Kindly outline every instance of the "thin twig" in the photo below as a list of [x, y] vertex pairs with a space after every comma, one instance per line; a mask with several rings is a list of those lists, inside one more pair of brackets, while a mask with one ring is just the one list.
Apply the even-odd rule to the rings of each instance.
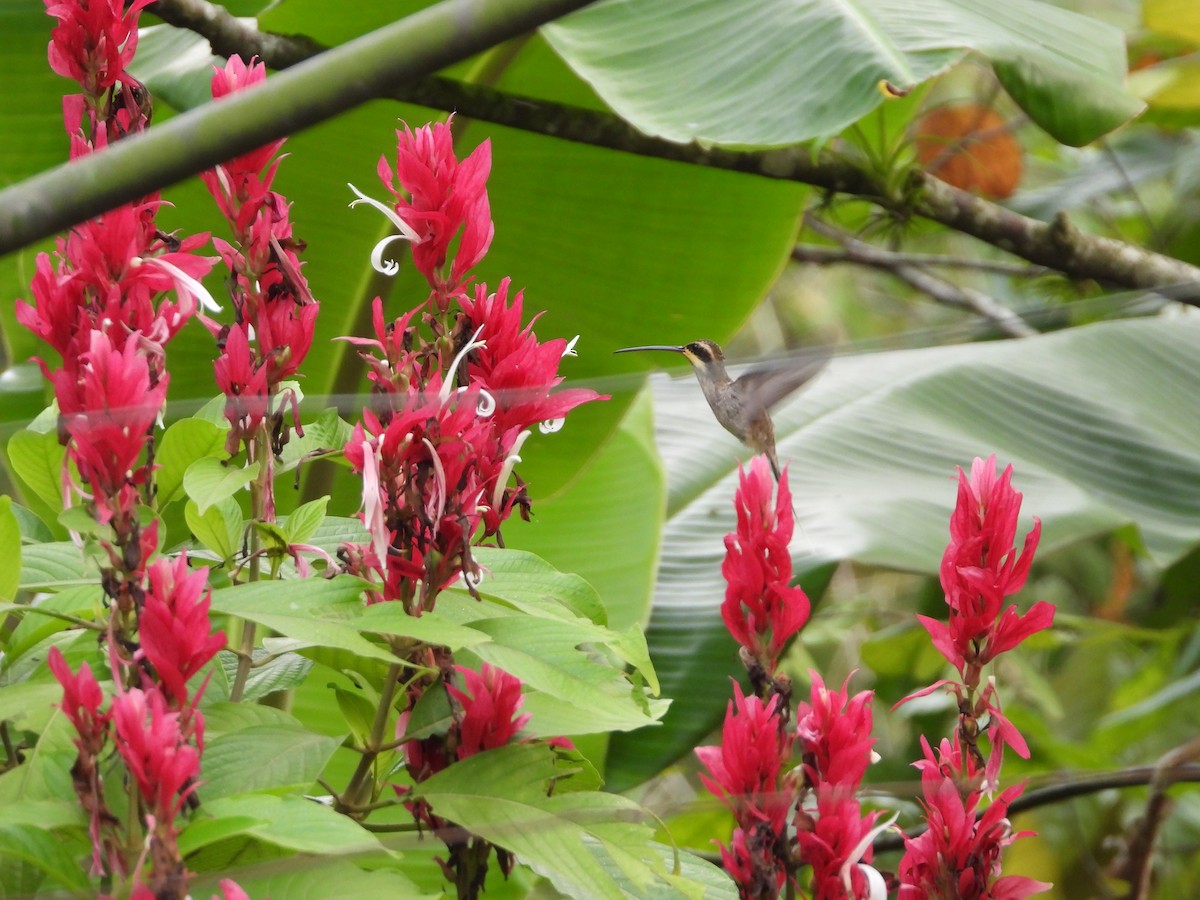
[[[876, 252], [898, 265], [909, 265], [933, 268], [966, 269], [1021, 278], [1037, 278], [1056, 273], [1050, 268], [1000, 260], [978, 259], [937, 254], [909, 253], [888, 250], [876, 247]], [[796, 261], [818, 265], [829, 265], [862, 262], [855, 255], [845, 249], [807, 244], [798, 244], [791, 254]]]
[[1038, 333], [1016, 314], [985, 293], [974, 289], [958, 286], [916, 265], [896, 261], [891, 253], [864, 242], [811, 216], [806, 216], [806, 224], [816, 232], [837, 241], [846, 255], [854, 262], [886, 271], [942, 304], [970, 311], [993, 323], [1003, 332], [1013, 337], [1028, 337]]

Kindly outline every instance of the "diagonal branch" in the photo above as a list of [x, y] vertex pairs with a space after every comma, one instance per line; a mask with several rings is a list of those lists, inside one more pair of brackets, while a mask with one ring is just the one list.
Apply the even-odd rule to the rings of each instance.
[[645, 135], [613, 115], [500, 92], [429, 75], [444, 66], [586, 4], [586, 0], [507, 0], [502, 5], [479, 0], [449, 0], [335, 49], [318, 53], [311, 41], [264, 35], [205, 0], [158, 0], [156, 14], [198, 31], [223, 52], [258, 54], [273, 68], [307, 60], [258, 88], [226, 99], [219, 110], [204, 106], [99, 153], [42, 174], [0, 192], [0, 254], [14, 250], [118, 204], [166, 186], [228, 158], [334, 116], [374, 97], [385, 96], [547, 136], [661, 159], [801, 183], [867, 199], [901, 219], [919, 215], [1066, 275], [1131, 289], [1178, 285], [1171, 298], [1200, 306], [1200, 268], [1121, 241], [1081, 232], [1062, 214], [1052, 224], [1026, 217], [914, 170], [899, 193], [861, 163], [829, 151], [816, 154], [807, 146], [748, 152], [673, 143]]
[[[857, 239], [810, 216], [806, 216], [806, 224], [816, 232], [841, 244], [843, 260], [888, 272], [939, 303], [972, 312], [996, 325], [1001, 332], [1011, 337], [1029, 337], [1038, 333], [1015, 313], [987, 294], [971, 288], [958, 286], [912, 262], [898, 261], [892, 253]], [[791, 257], [798, 261], [812, 260], [805, 257], [803, 246], [796, 246]]]

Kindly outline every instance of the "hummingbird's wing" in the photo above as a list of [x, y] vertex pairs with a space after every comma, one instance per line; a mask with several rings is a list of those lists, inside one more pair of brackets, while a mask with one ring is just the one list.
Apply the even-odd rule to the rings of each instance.
[[781, 356], [742, 374], [735, 382], [735, 388], [743, 402], [768, 412], [796, 390], [812, 379], [823, 369], [830, 359], [831, 351], [826, 344], [807, 348], [800, 352]]

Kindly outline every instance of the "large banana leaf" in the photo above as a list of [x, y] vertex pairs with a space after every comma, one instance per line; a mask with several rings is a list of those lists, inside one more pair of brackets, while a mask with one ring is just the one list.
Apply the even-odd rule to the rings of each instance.
[[907, 89], [943, 71], [973, 49], [990, 60], [1004, 88], [1036, 123], [1064, 144], [1083, 145], [1118, 126], [1144, 107], [1124, 90], [1125, 56], [1123, 37], [1117, 28], [1038, 0], [986, 4], [971, 0], [863, 0], [660, 0], [654, 3], [612, 0], [578, 12], [543, 29], [553, 45], [621, 116], [646, 132], [680, 142], [693, 140], [742, 145], [782, 145], [839, 132], [882, 102], [881, 80]]
[[[812, 387], [778, 410], [779, 457], [788, 461], [798, 525], [791, 548], [801, 586], [832, 561], [847, 560], [934, 574], [948, 538], [948, 520], [955, 496], [954, 468], [995, 452], [1000, 465], [1014, 464], [1016, 485], [1025, 495], [1024, 528], [1034, 514], [1043, 520], [1042, 553], [1127, 525], [1135, 528], [1147, 557], [1162, 568], [1184, 557], [1200, 540], [1200, 375], [1195, 364], [1200, 322], [1187, 317], [1099, 324], [1021, 341], [896, 352], [836, 359]], [[736, 648], [721, 624], [723, 536], [734, 529], [735, 461], [749, 455], [713, 421], [692, 378], [656, 382], [658, 443], [668, 470], [669, 509], [648, 639], [665, 695], [675, 699], [662, 728], [620, 736], [611, 743], [608, 782], [618, 788], [639, 782], [687, 752], [718, 723], [729, 693], [728, 676], [737, 672]]]

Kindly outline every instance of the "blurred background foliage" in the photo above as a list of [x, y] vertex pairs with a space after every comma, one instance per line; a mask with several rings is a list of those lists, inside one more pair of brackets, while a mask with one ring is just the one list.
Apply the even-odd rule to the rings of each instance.
[[[945, 673], [913, 613], [944, 614], [935, 576], [955, 492], [954, 467], [996, 452], [1045, 532], [1024, 600], [1051, 599], [1060, 609], [1054, 632], [1031, 639], [995, 673], [1007, 713], [1029, 739], [1032, 760], [1006, 759], [1005, 779], [1046, 787], [1105, 772], [1150, 767], [1196, 737], [1200, 713], [1200, 377], [1195, 364], [1200, 327], [1192, 309], [1152, 290], [1130, 291], [1029, 263], [947, 227], [832, 191], [606, 149], [461, 117], [455, 123], [463, 154], [485, 138], [493, 142], [492, 206], [497, 238], [479, 273], [491, 285], [510, 275], [539, 319], [539, 337], [582, 335], [568, 378], [613, 396], [574, 413], [563, 433], [531, 439], [523, 456], [536, 516], [505, 531], [506, 542], [587, 577], [603, 595], [614, 627], [643, 623], [672, 709], [664, 724], [589, 747], [615, 790], [630, 790], [662, 815], [676, 841], [705, 851], [731, 827], [726, 812], [699, 789], [689, 748], [713, 738], [738, 661], [719, 621], [721, 537], [731, 529], [736, 463], [748, 453], [716, 426], [680, 360], [610, 354], [621, 346], [715, 338], [737, 365], [782, 358], [817, 341], [837, 346], [827, 372], [777, 413], [781, 458], [790, 460], [797, 526], [793, 547], [799, 581], [814, 600], [814, 618], [787, 659], [801, 695], [810, 669], [875, 692], [879, 763], [871, 772], [873, 799], [915, 821], [917, 736], [948, 734], [953, 713], [939, 697], [892, 712], [895, 701]], [[813, 151], [851, 160], [900, 192], [914, 166], [1035, 220], [1066, 214], [1078, 228], [1200, 266], [1200, 5], [1182, 0], [1024, 1], [986, 21], [971, 2], [926, 0], [876, 15], [872, 39], [852, 30], [829, 3], [707, 3], [603, 4], [442, 73], [525, 97], [614, 112], [649, 134], [752, 148], [808, 141]], [[321, 317], [303, 385], [310, 414], [335, 404], [351, 420], [361, 404], [361, 367], [339, 335], [368, 333], [370, 300], [379, 293], [395, 315], [425, 296], [410, 272], [381, 284], [366, 260], [381, 223], [364, 210], [349, 210], [347, 181], [380, 197], [375, 161], [393, 152], [397, 118], [416, 125], [446, 113], [380, 99], [291, 138], [276, 187], [289, 198]], [[1125, 895], [1119, 863], [1147, 807], [1147, 788], [1128, 786], [1043, 804], [1015, 822], [1042, 835], [1011, 850], [1008, 870], [1055, 882], [1055, 898]], [[7, 92], [0, 114], [0, 187], [15, 183], [64, 159], [60, 98], [65, 85], [44, 62], [50, 22], [36, 3], [0, 1]], [[49, 242], [0, 258], [3, 341], [0, 428], [7, 439], [42, 410], [48, 396], [28, 359], [38, 348], [13, 321], [11, 298], [27, 296], [34, 258]], [[153, 91], [157, 121], [205, 102], [211, 57], [205, 38], [162, 24], [146, 31], [134, 69]], [[231, 2], [262, 29], [337, 45], [426, 3]], [[1153, 897], [1200, 894], [1200, 789], [1178, 783], [1154, 845]], [[172, 409], [183, 415], [212, 398], [210, 336], [197, 325], [171, 345]], [[167, 226], [221, 233], [218, 215], [196, 178], [165, 190]], [[332, 493], [331, 513], [351, 514], [360, 494], [345, 470], [329, 464], [304, 469], [292, 503]], [[4, 486], [58, 528], [15, 458]], [[297, 697], [297, 715], [319, 716], [323, 677]], [[488, 893], [519, 895], [532, 888], [521, 878]], [[170, 542], [188, 538], [180, 515]], [[660, 364], [679, 377], [645, 376]]]

